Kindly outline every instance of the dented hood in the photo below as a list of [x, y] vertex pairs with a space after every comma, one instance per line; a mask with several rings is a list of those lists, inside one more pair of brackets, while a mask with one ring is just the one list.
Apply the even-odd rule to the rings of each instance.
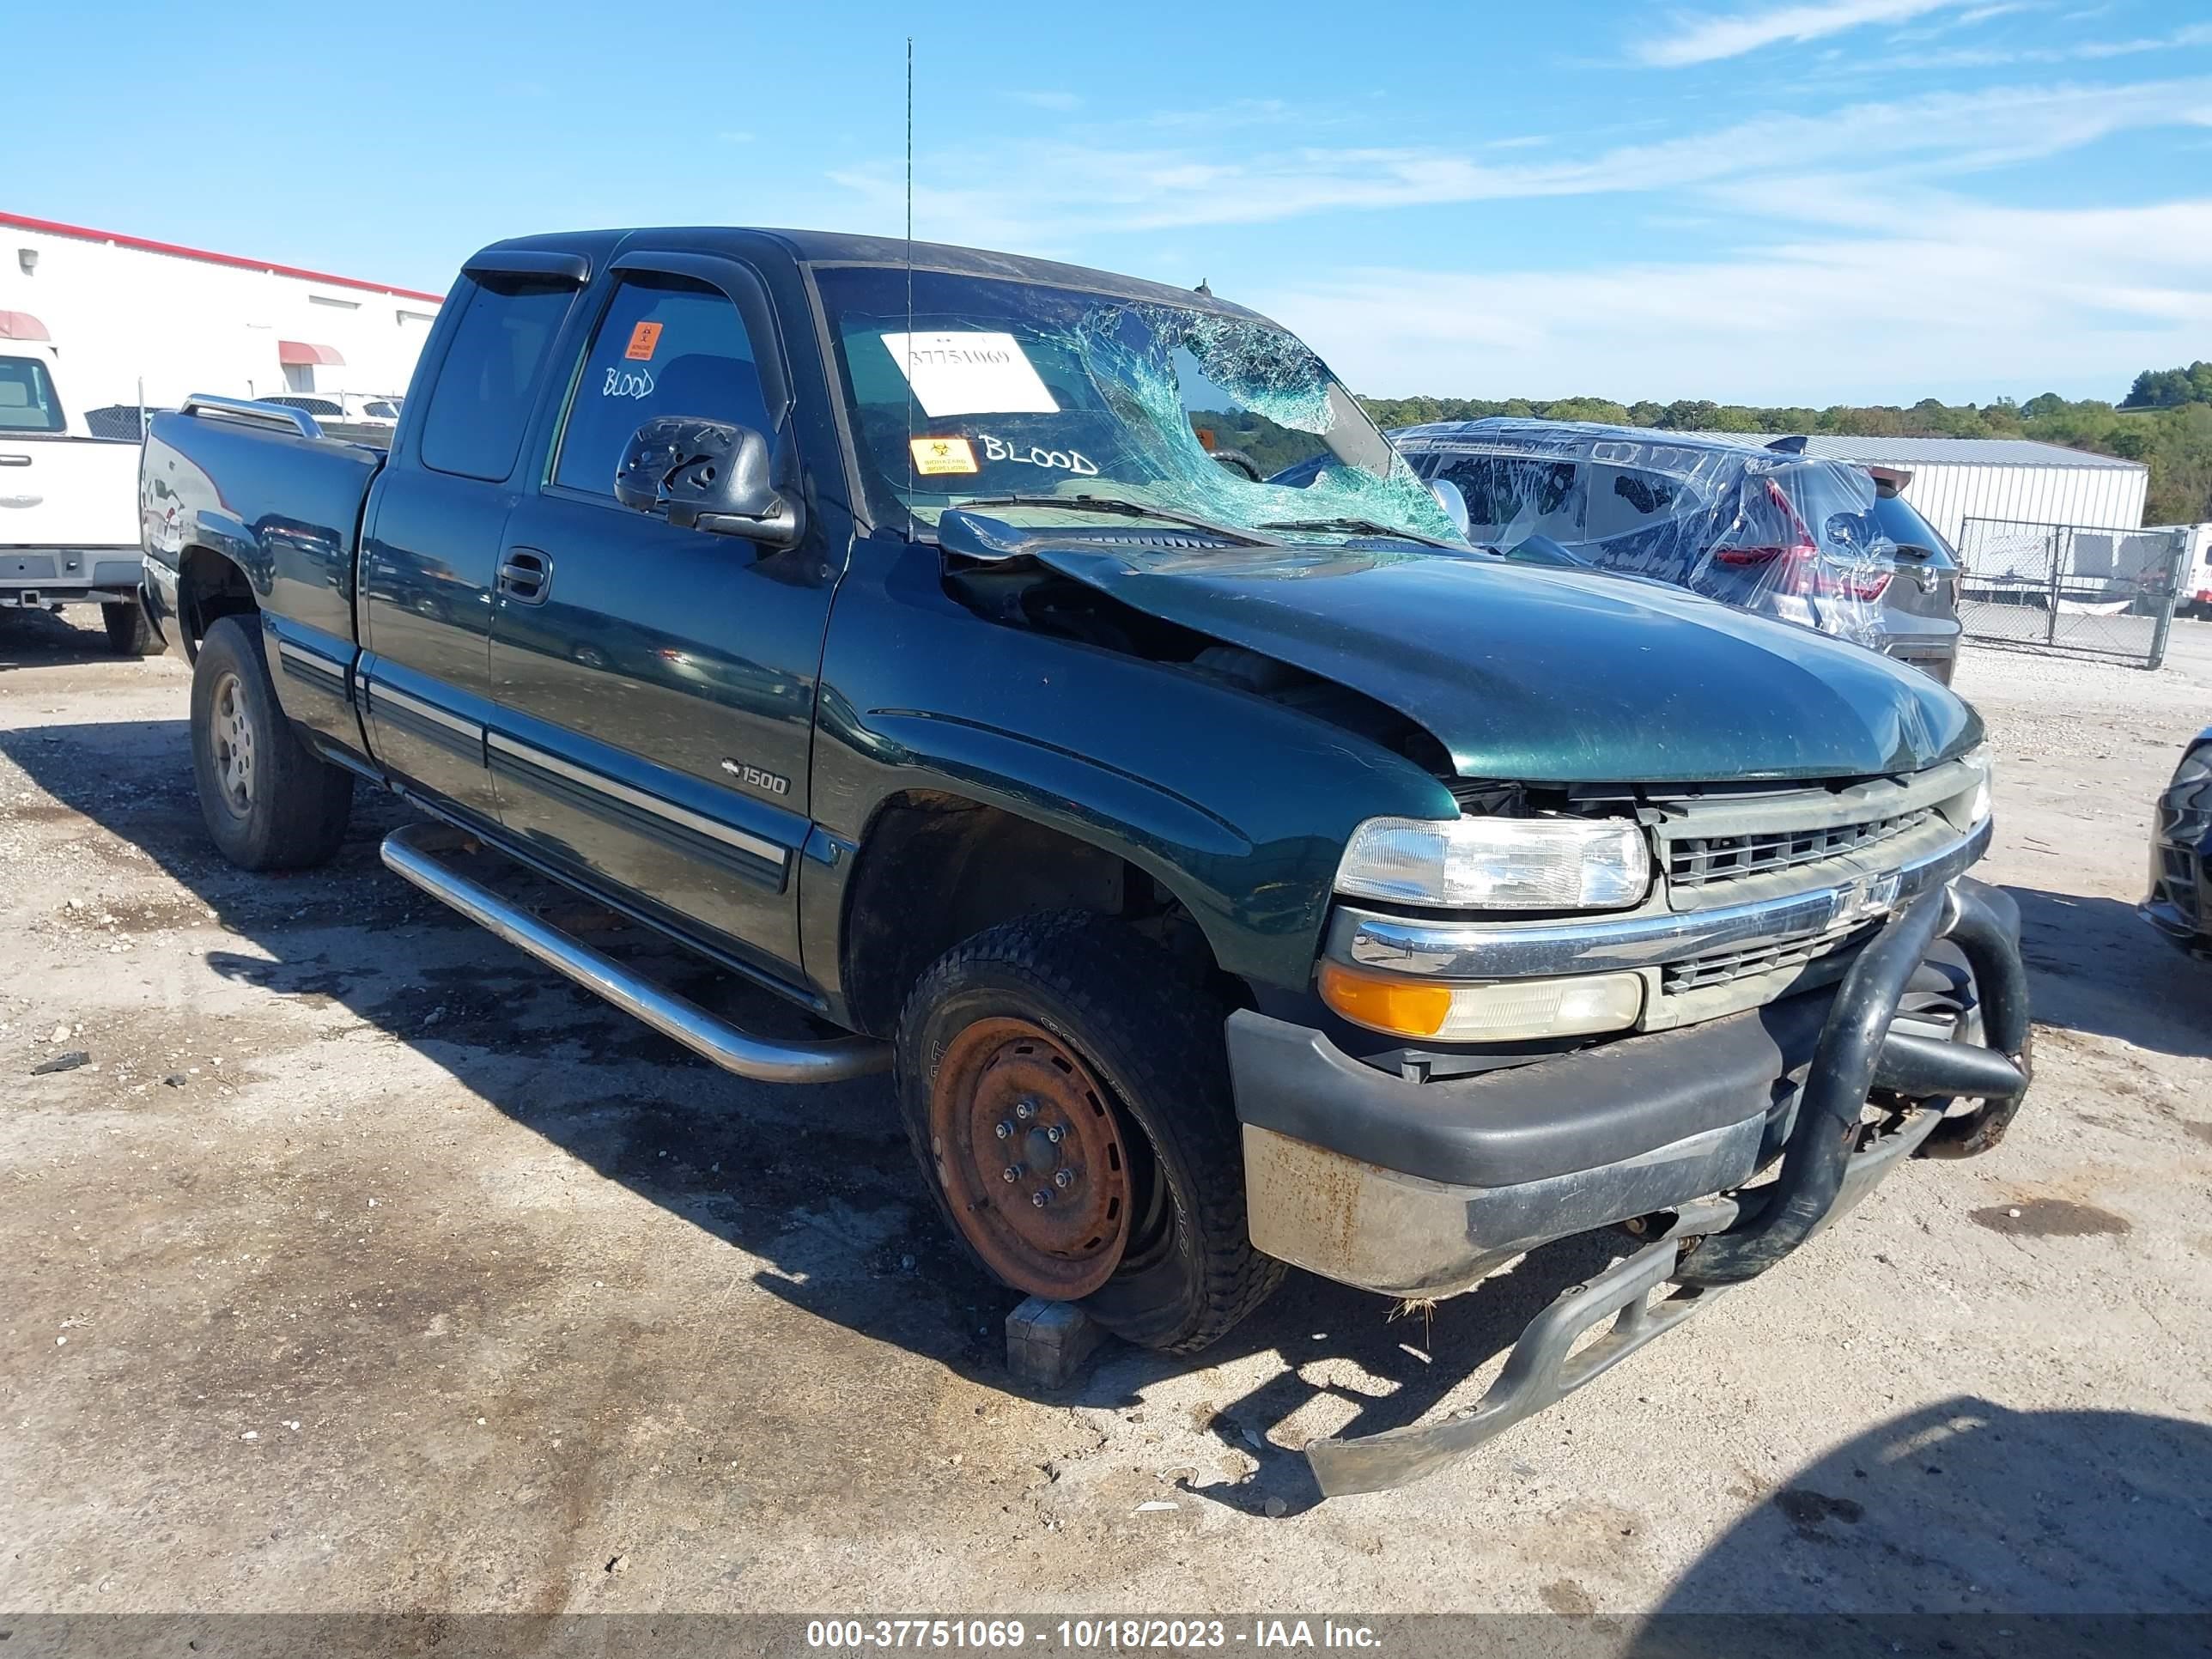
[[1151, 615], [1292, 665], [1364, 694], [1414, 720], [1445, 745], [1459, 775], [1535, 783], [1691, 781], [1861, 776], [1917, 770], [1967, 750], [1982, 738], [1978, 716], [1934, 678], [1863, 648], [1657, 585], [1453, 554], [1297, 547], [1196, 552], [1079, 547], [1063, 540], [1025, 550], [1044, 565]]

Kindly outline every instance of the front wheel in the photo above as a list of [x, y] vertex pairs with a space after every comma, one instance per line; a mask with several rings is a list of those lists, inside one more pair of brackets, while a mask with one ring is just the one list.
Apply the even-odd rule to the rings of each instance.
[[337, 850], [350, 811], [354, 775], [316, 757], [298, 737], [280, 707], [268, 669], [258, 617], [219, 618], [207, 631], [194, 665], [191, 728], [195, 776], [204, 822], [219, 850], [233, 863], [254, 871], [307, 867], [326, 862]]
[[1249, 1244], [1237, 1124], [1231, 1104], [1220, 1002], [1164, 952], [1111, 919], [1069, 911], [1025, 917], [980, 933], [943, 957], [918, 981], [902, 1012], [896, 1043], [901, 1109], [926, 1178], [949, 1224], [987, 1272], [1018, 1291], [1081, 1305], [1115, 1334], [1152, 1349], [1194, 1352], [1224, 1334], [1273, 1291], [1285, 1269]]

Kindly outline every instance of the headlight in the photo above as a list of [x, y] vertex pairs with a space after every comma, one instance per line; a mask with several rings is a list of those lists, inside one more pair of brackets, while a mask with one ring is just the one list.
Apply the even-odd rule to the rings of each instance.
[[1441, 908], [1548, 910], [1622, 908], [1638, 903], [1648, 889], [1651, 871], [1644, 832], [1634, 822], [1620, 819], [1467, 817], [1437, 821], [1385, 817], [1366, 820], [1353, 832], [1340, 864], [1334, 887], [1340, 894]]
[[2204, 744], [2192, 749], [2185, 756], [2172, 781], [2170, 788], [2177, 788], [2212, 781], [2212, 744]]
[[1993, 813], [1994, 757], [1984, 744], [1962, 757], [1966, 763], [1978, 770], [1979, 778], [1969, 812], [1969, 827], [1977, 827], [1990, 818]]
[[1321, 965], [1317, 985], [1325, 1005], [1346, 1019], [1370, 1029], [1403, 1036], [1469, 1042], [1549, 1038], [1621, 1030], [1632, 1026], [1643, 1011], [1644, 985], [1636, 973], [1617, 973], [1571, 978], [1472, 982], [1413, 979], [1361, 970], [1327, 959]]

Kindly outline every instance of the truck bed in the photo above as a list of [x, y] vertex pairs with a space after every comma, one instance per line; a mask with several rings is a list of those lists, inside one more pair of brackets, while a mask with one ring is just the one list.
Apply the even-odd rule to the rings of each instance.
[[163, 568], [173, 580], [191, 548], [204, 548], [229, 558], [243, 572], [262, 609], [338, 642], [353, 642], [354, 564], [368, 489], [386, 459], [384, 450], [334, 436], [307, 436], [288, 419], [290, 411], [199, 404], [190, 399], [185, 410], [155, 416], [142, 459], [140, 501], [150, 580], [160, 585]]

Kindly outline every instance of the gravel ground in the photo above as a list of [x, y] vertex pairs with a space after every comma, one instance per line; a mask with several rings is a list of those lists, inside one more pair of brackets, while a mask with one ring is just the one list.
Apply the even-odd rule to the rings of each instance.
[[296, 878], [246, 878], [212, 857], [189, 787], [182, 668], [106, 659], [97, 635], [48, 618], [0, 618], [0, 1607], [11, 1610], [1544, 1611], [1600, 1623], [1655, 1609], [2212, 1611], [2212, 976], [2136, 922], [2149, 808], [2185, 737], [2212, 718], [2212, 629], [2185, 623], [2159, 675], [1984, 651], [1960, 672], [2001, 754], [1999, 848], [1983, 872], [2020, 896], [2036, 981], [2039, 1076], [2031, 1108], [1998, 1152], [1972, 1164], [1914, 1164], [1784, 1266], [1453, 1471], [1405, 1491], [1313, 1504], [1295, 1449], [1322, 1432], [1376, 1431], [1472, 1400], [1524, 1321], [1612, 1247], [1555, 1246], [1426, 1319], [1304, 1277], [1218, 1350], [1188, 1362], [1112, 1349], [1065, 1395], [1012, 1385], [997, 1332], [1011, 1299], [960, 1266], [935, 1229], [880, 1082], [796, 1091], [719, 1075], [418, 896], [375, 864], [396, 806], [365, 800], [337, 864]]

